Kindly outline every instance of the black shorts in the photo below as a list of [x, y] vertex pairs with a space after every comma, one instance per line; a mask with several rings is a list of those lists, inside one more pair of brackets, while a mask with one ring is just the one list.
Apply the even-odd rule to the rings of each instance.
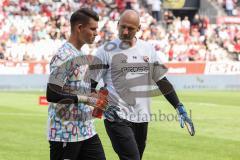
[[75, 142], [63, 142], [49, 141], [50, 145], [50, 160], [106, 160], [103, 148], [100, 140], [97, 134], [91, 138], [83, 141]]
[[121, 122], [111, 122], [105, 119], [104, 121], [105, 127], [112, 144], [114, 151], [117, 153], [120, 160], [139, 160], [141, 159], [146, 145], [148, 122], [139, 123], [135, 123], [124, 120]]

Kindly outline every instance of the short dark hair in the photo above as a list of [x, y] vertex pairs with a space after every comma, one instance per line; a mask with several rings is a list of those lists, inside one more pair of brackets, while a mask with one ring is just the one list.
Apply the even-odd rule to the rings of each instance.
[[73, 29], [74, 26], [78, 24], [82, 24], [84, 25], [88, 23], [90, 19], [91, 18], [95, 20], [95, 21], [99, 21], [99, 17], [97, 13], [91, 9], [89, 8], [82, 8], [74, 12], [71, 16], [70, 20], [71, 28]]

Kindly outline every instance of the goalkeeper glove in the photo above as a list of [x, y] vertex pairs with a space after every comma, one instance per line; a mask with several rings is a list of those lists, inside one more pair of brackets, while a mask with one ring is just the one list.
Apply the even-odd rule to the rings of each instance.
[[184, 124], [185, 124], [187, 128], [190, 135], [193, 136], [195, 135], [195, 131], [194, 126], [192, 121], [188, 116], [183, 104], [182, 103], [178, 104], [178, 105], [176, 109], [178, 115], [179, 121], [181, 128], [184, 128]]
[[91, 106], [100, 108], [100, 109], [104, 110], [106, 107], [108, 103], [107, 99], [108, 98], [103, 96], [97, 95], [93, 95], [93, 94], [90, 96], [77, 95], [78, 99], [78, 102], [85, 103]]
[[[101, 100], [100, 100], [97, 102], [97, 106], [101, 106], [102, 107], [97, 107], [93, 109], [92, 116], [97, 118], [101, 119], [103, 112], [104, 108], [105, 109], [108, 102], [107, 99], [108, 95], [108, 91], [106, 87], [101, 87], [99, 93], [98, 91], [98, 96]], [[101, 101], [104, 100], [106, 101]]]
[[115, 122], [118, 121], [118, 122], [122, 120], [119, 116], [118, 117], [117, 111], [120, 111], [120, 108], [116, 106], [108, 106], [104, 112], [104, 114], [105, 118], [111, 122]]

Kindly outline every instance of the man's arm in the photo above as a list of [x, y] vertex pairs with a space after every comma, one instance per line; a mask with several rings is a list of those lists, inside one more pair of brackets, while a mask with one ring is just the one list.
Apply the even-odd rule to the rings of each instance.
[[62, 87], [59, 86], [54, 84], [48, 83], [47, 86], [47, 94], [46, 92], [47, 101], [50, 102], [64, 104], [69, 104], [78, 103], [78, 99], [77, 95], [72, 94], [68, 93], [64, 93], [66, 92], [62, 91]]
[[168, 101], [176, 110], [178, 114], [179, 118], [180, 126], [183, 128], [185, 124], [191, 136], [194, 136], [195, 132], [194, 126], [192, 121], [188, 116], [186, 111], [184, 105], [180, 102], [178, 97], [173, 86], [172, 85], [168, 80], [166, 77], [165, 77], [155, 83], [159, 86], [158, 87], [164, 96]]
[[62, 104], [68, 104], [81, 103], [85, 103], [89, 105], [94, 107], [105, 108], [107, 104], [107, 99], [105, 98], [93, 96], [82, 95], [78, 95], [64, 92], [60, 86], [54, 84], [48, 83], [47, 86], [47, 101], [50, 102]]
[[164, 78], [163, 78], [157, 82], [156, 83], [161, 92], [171, 105], [176, 109], [180, 103], [179, 99], [175, 91], [175, 90], [172, 85], [165, 76]]

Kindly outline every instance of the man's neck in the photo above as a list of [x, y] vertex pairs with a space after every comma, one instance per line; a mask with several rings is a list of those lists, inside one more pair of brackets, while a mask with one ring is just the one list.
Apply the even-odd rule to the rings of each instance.
[[82, 41], [82, 43], [77, 41], [75, 37], [71, 36], [70, 37], [68, 41], [70, 43], [78, 50], [81, 50], [81, 48], [84, 44]]
[[132, 40], [128, 41], [123, 41], [122, 39], [122, 42], [130, 47], [131, 47], [135, 46], [137, 39], [135, 36]]

